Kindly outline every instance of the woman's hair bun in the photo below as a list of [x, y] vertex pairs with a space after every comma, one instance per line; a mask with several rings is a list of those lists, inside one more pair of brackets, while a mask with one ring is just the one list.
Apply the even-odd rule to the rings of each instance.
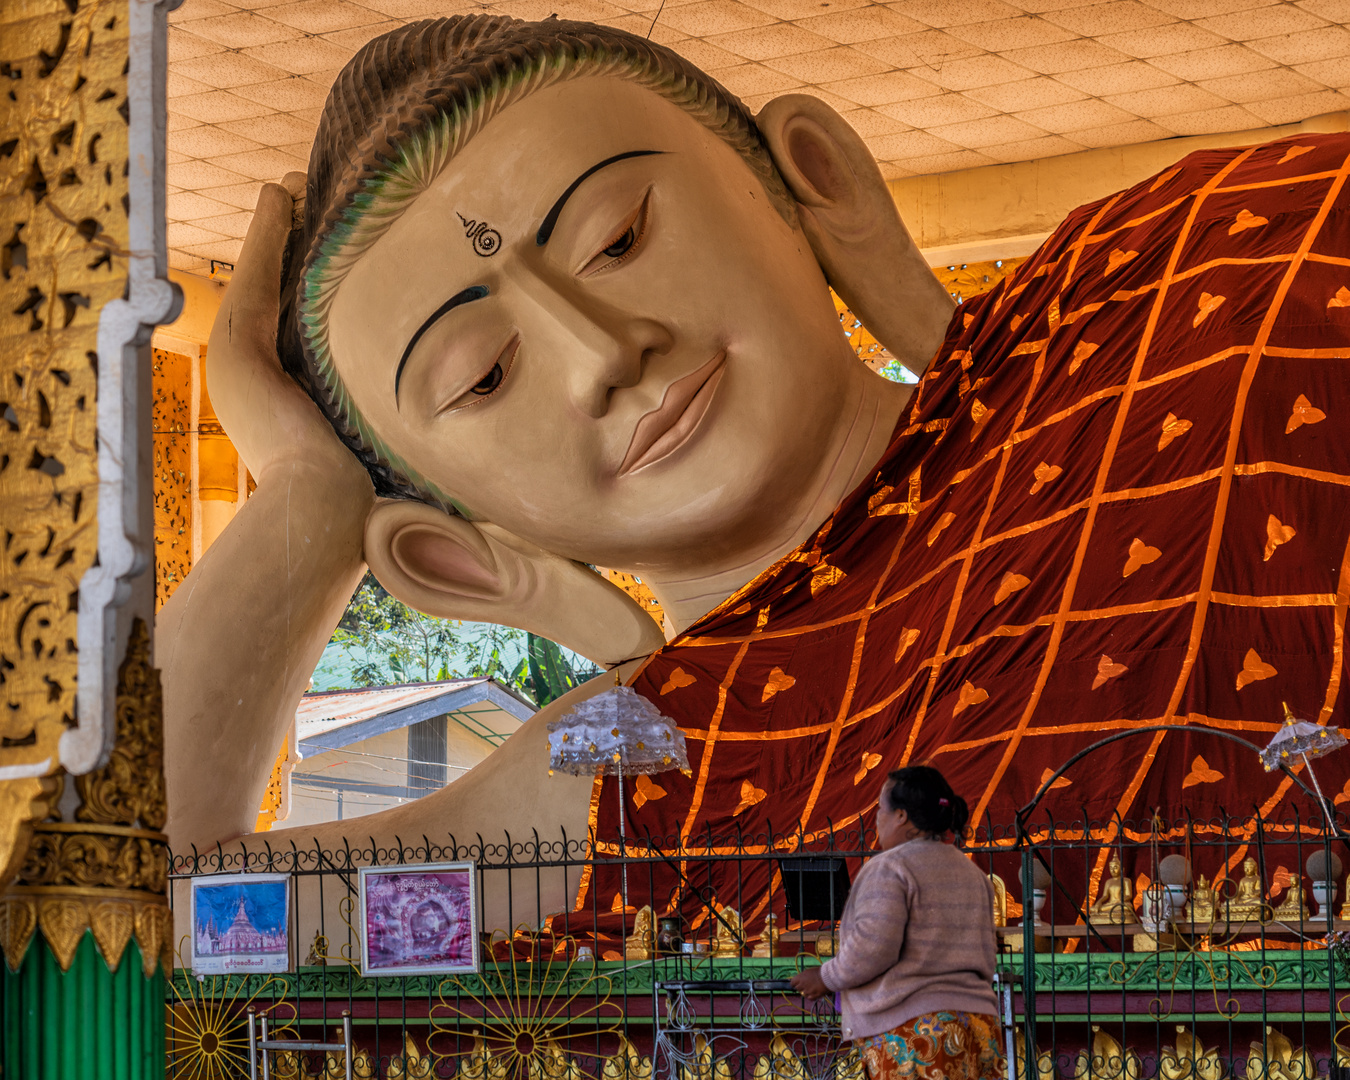
[[927, 833], [934, 834], [954, 833], [960, 835], [964, 833], [969, 820], [969, 811], [966, 801], [956, 794], [940, 771], [930, 766], [920, 765], [895, 770], [889, 773], [888, 801], [892, 810], [904, 809], [916, 827]]

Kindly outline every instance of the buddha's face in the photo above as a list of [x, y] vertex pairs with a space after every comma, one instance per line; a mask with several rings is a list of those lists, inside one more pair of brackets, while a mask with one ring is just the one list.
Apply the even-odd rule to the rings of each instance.
[[539, 91], [498, 113], [353, 267], [337, 292], [328, 329], [335, 362], [356, 406], [393, 451], [481, 519], [566, 557], [630, 569], [682, 565], [692, 554], [715, 559], [792, 519], [830, 460], [831, 443], [858, 379], [872, 378], [848, 347], [819, 267], [802, 233], [787, 225], [742, 157], [683, 110], [648, 91], [618, 79], [587, 77]]

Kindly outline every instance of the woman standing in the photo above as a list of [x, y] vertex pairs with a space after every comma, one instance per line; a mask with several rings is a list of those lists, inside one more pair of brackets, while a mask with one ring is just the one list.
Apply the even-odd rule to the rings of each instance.
[[965, 830], [969, 809], [937, 769], [919, 765], [890, 772], [880, 793], [876, 829], [882, 851], [865, 865], [855, 881], [841, 919], [838, 955], [821, 966], [807, 969], [792, 977], [792, 986], [812, 1001], [832, 991], [840, 994], [843, 1036], [857, 1041], [871, 1080], [942, 1077], [952, 1080], [1001, 1080], [1005, 1074], [993, 982], [996, 952], [992, 885], [987, 877], [945, 838]]

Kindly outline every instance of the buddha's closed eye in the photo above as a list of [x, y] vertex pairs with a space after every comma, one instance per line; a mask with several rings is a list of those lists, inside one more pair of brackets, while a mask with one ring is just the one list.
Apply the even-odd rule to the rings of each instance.
[[633, 213], [629, 215], [610, 240], [586, 265], [581, 272], [583, 277], [599, 272], [610, 270], [635, 255], [647, 233], [649, 221], [650, 189], [644, 195], [641, 203]]

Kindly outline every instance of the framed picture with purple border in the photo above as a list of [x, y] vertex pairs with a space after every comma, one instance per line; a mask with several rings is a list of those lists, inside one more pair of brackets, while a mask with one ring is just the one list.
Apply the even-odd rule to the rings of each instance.
[[290, 880], [287, 874], [242, 873], [196, 877], [191, 880], [191, 967], [194, 974], [226, 974], [234, 972], [278, 973], [290, 970], [289, 914], [290, 910]]
[[359, 882], [361, 943], [361, 973], [367, 976], [411, 974], [448, 974], [476, 972], [479, 966], [479, 945], [475, 863], [469, 862], [361, 868]]

